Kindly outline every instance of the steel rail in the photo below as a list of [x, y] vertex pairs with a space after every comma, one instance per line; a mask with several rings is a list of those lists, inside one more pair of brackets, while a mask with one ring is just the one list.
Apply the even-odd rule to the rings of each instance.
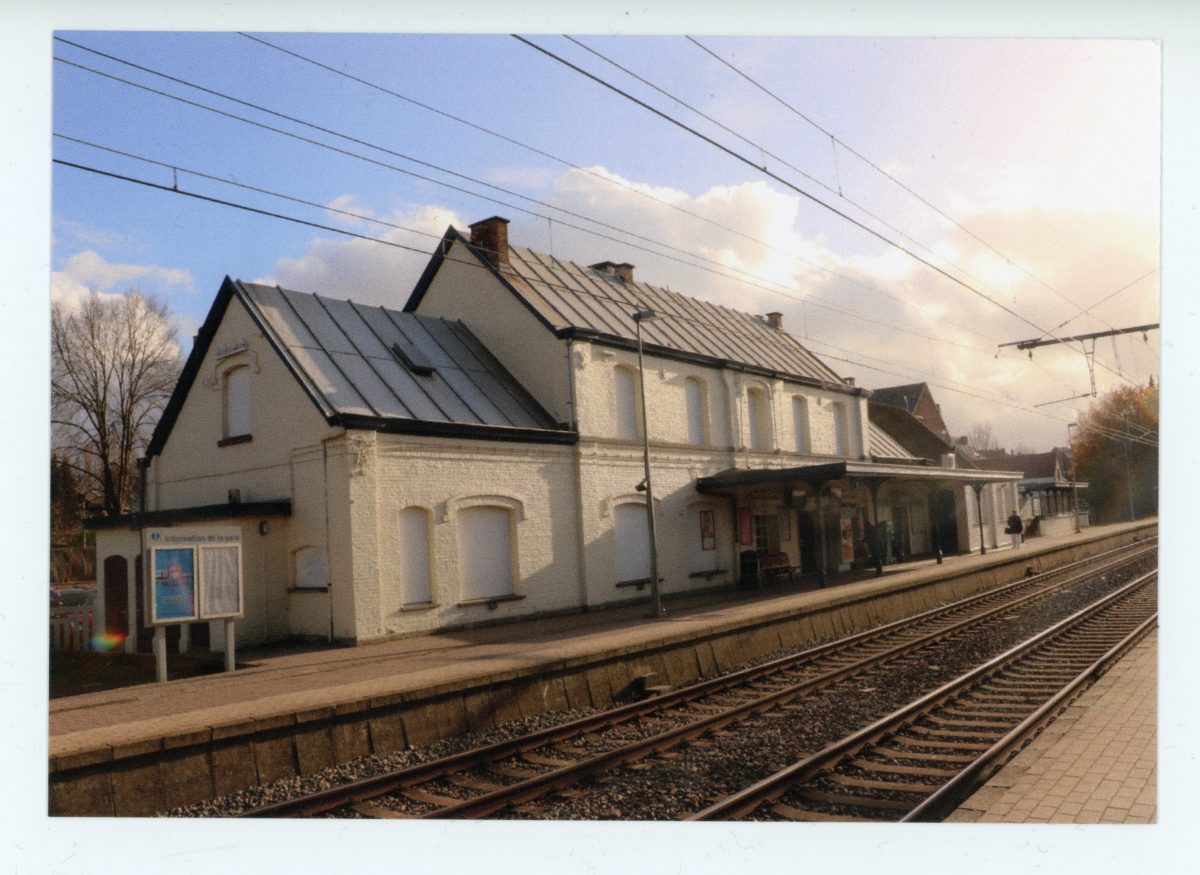
[[[629, 744], [527, 780], [530, 787], [546, 787], [543, 793], [569, 782], [565, 779], [652, 753], [657, 739], [663, 750], [752, 713], [772, 707], [919, 648], [1074, 583], [1082, 577], [1102, 573], [1138, 561], [1154, 551], [1156, 537], [1093, 556], [1029, 578], [1024, 578], [840, 639], [640, 701], [510, 739], [247, 811], [242, 817], [307, 817], [404, 789], [607, 728], [709, 696], [717, 695], [785, 671], [801, 669], [827, 656], [938, 620], [975, 604], [1033, 586], [1034, 591], [849, 664], [725, 710], [673, 728], [657, 736]], [[505, 806], [493, 804], [506, 792], [514, 798], [524, 781], [451, 806], [453, 814], [434, 811], [427, 816], [469, 816], [473, 806], [488, 814]], [[1065, 575], [1064, 580], [1048, 580]]]
[[1014, 647], [863, 728], [827, 746], [821, 750], [690, 816], [686, 820], [714, 820], [735, 819], [753, 811], [764, 802], [776, 799], [792, 787], [812, 779], [819, 773], [896, 731], [922, 713], [940, 705], [958, 695], [978, 680], [1003, 668], [1025, 656], [1051, 639], [1071, 630], [1079, 624], [1141, 589], [1158, 577], [1156, 570], [1143, 575]]
[[1019, 751], [1088, 687], [1097, 680], [1157, 625], [1158, 613], [1156, 612], [1130, 633], [997, 742], [988, 750], [914, 809], [902, 818], [900, 822], [939, 822], [954, 810], [1008, 761], [1010, 755]]

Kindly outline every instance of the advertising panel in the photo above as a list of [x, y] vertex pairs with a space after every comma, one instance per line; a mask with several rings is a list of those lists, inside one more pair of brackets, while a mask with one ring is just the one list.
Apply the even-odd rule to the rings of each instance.
[[236, 527], [182, 527], [145, 530], [144, 536], [150, 555], [149, 567], [153, 569], [152, 584], [149, 589], [149, 625], [157, 625], [215, 619], [231, 619], [243, 616], [243, 585], [241, 571], [241, 530]]
[[841, 517], [840, 526], [840, 543], [841, 561], [846, 564], [854, 561], [854, 542], [853, 523], [851, 518], [847, 517]]
[[701, 551], [711, 551], [716, 549], [716, 538], [714, 512], [708, 509], [703, 509], [699, 511], [699, 519], [701, 538]]
[[751, 509], [748, 507], [740, 507], [737, 509], [738, 521], [739, 545], [745, 546], [753, 544], [753, 533]]

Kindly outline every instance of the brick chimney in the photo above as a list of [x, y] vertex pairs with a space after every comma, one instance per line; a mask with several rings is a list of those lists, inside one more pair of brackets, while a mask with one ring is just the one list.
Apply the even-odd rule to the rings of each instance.
[[495, 268], [509, 267], [509, 254], [507, 234], [507, 226], [510, 220], [497, 216], [493, 216], [470, 225], [470, 244], [480, 250], [491, 262]]
[[777, 312], [771, 312], [766, 314], [767, 324], [772, 328], [778, 330], [782, 330], [783, 313]]
[[601, 272], [620, 280], [622, 283], [633, 283], [635, 266], [628, 263], [614, 263], [610, 261], [605, 261], [595, 264], [589, 266], [593, 269]]

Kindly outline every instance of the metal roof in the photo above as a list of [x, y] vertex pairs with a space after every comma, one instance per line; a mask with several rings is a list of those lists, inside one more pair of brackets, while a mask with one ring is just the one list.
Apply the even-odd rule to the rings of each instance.
[[878, 478], [902, 482], [983, 484], [1019, 481], [1020, 472], [984, 471], [972, 471], [928, 465], [907, 465], [847, 460], [842, 461], [775, 469], [745, 469], [733, 468], [696, 480], [696, 491], [706, 494], [727, 494], [738, 488], [800, 482], [825, 482], [850, 478]]
[[544, 255], [522, 247], [508, 247], [508, 268], [501, 275], [535, 312], [557, 333], [573, 329], [628, 342], [636, 339], [633, 311], [652, 308], [661, 318], [642, 322], [643, 340], [648, 349], [657, 348], [755, 368], [852, 390], [837, 374], [786, 332], [770, 327], [759, 317], [636, 281], [627, 283], [602, 271]]
[[911, 459], [916, 457], [908, 451], [885, 431], [874, 423], [868, 421], [868, 442], [870, 456], [877, 458], [900, 459]]
[[237, 292], [327, 418], [347, 417], [382, 428], [407, 421], [505, 428], [553, 430], [558, 428], [550, 416], [460, 321], [430, 317], [236, 280]]

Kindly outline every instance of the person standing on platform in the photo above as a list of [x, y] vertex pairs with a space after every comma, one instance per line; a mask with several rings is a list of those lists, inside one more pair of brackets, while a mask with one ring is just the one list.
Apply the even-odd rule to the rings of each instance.
[[1019, 548], [1022, 540], [1023, 524], [1021, 518], [1015, 509], [1008, 518], [1005, 531], [1012, 537], [1012, 545], [1013, 549]]

